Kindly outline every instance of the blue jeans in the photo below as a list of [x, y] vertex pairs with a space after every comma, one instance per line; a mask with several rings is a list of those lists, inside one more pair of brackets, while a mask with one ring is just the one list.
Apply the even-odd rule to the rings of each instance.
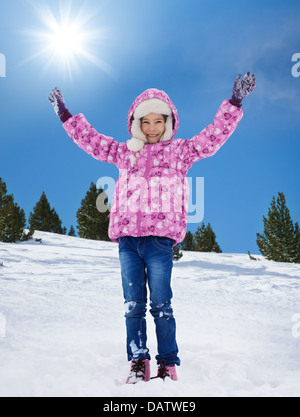
[[172, 292], [171, 287], [171, 276], [173, 264], [173, 240], [163, 237], [148, 236], [144, 237], [135, 237], [128, 236], [119, 238], [119, 255], [121, 266], [122, 282], [125, 301], [125, 312], [127, 336], [127, 354], [128, 360], [142, 358], [150, 359], [149, 349], [147, 347], [146, 319], [147, 289], [147, 282], [150, 290], [150, 312], [154, 318], [156, 330], [158, 354], [156, 358], [158, 364], [163, 363], [167, 365], [180, 365], [180, 360], [177, 355], [178, 349], [175, 336], [176, 332], [176, 326], [171, 305]]

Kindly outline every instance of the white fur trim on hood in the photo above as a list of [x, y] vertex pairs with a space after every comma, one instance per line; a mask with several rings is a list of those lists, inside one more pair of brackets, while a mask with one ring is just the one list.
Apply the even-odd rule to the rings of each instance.
[[154, 113], [168, 115], [168, 116], [172, 114], [172, 110], [171, 109], [167, 103], [157, 98], [153, 98], [144, 101], [139, 104], [136, 108], [134, 112], [134, 118], [136, 119], [140, 119], [150, 113]]

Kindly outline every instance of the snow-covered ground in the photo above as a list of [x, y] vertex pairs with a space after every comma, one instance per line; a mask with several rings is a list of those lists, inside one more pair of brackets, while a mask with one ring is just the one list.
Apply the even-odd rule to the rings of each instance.
[[[173, 278], [173, 306], [177, 324], [177, 338], [182, 363], [178, 370], [179, 382], [157, 380], [133, 385], [124, 385], [130, 366], [126, 359], [124, 311], [117, 244], [109, 242], [100, 242], [53, 234], [36, 232], [35, 237], [42, 238], [42, 243], [32, 241], [15, 244], [0, 244], [0, 291], [0, 396], [56, 396], [151, 397], [252, 396], [300, 396], [300, 265], [266, 261], [260, 256], [260, 261], [252, 261], [245, 254], [218, 254], [185, 252], [180, 261], [174, 263]], [[156, 339], [152, 316], [147, 314], [149, 348], [152, 355], [151, 370], [155, 376]]]

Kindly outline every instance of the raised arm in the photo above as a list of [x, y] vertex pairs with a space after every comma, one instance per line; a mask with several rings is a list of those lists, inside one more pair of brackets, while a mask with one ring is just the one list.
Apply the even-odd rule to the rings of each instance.
[[101, 161], [106, 161], [116, 165], [120, 168], [126, 167], [129, 163], [128, 154], [129, 152], [125, 143], [119, 143], [112, 138], [99, 133], [88, 123], [83, 114], [72, 115], [66, 107], [64, 98], [61, 92], [58, 88], [54, 88], [50, 94], [49, 100], [52, 104], [55, 112], [63, 123], [63, 127], [74, 143], [91, 156]]
[[183, 141], [181, 152], [182, 152], [182, 157], [190, 167], [195, 162], [201, 159], [214, 155], [229, 138], [236, 128], [243, 116], [243, 111], [241, 108], [243, 99], [255, 89], [255, 79], [253, 74], [248, 73], [241, 79], [240, 73], [236, 79], [233, 87], [232, 98], [229, 100], [224, 100], [216, 114], [213, 123], [210, 124], [198, 134], [191, 139]]

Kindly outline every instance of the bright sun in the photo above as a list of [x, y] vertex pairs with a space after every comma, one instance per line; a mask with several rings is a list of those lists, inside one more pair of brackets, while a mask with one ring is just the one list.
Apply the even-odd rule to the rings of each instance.
[[43, 23], [44, 29], [38, 32], [30, 30], [26, 32], [38, 45], [33, 56], [29, 57], [27, 61], [38, 58], [44, 59], [44, 70], [52, 66], [68, 74], [70, 78], [73, 72], [78, 69], [83, 62], [91, 62], [109, 75], [113, 77], [113, 69], [90, 50], [92, 44], [99, 49], [100, 42], [104, 40], [106, 36], [106, 31], [102, 28], [91, 29], [91, 15], [88, 16], [82, 9], [78, 12], [76, 16], [71, 16], [72, 11], [72, 2], [66, 0], [60, 3], [60, 19], [56, 18], [49, 6], [44, 3], [41, 5], [32, 5], [35, 9], [40, 19]]
[[77, 28], [72, 26], [73, 25], [67, 26], [65, 25], [61, 27], [57, 27], [52, 34], [49, 34], [49, 44], [54, 53], [57, 53], [63, 60], [64, 58], [68, 59], [80, 52], [84, 47], [84, 36]]

